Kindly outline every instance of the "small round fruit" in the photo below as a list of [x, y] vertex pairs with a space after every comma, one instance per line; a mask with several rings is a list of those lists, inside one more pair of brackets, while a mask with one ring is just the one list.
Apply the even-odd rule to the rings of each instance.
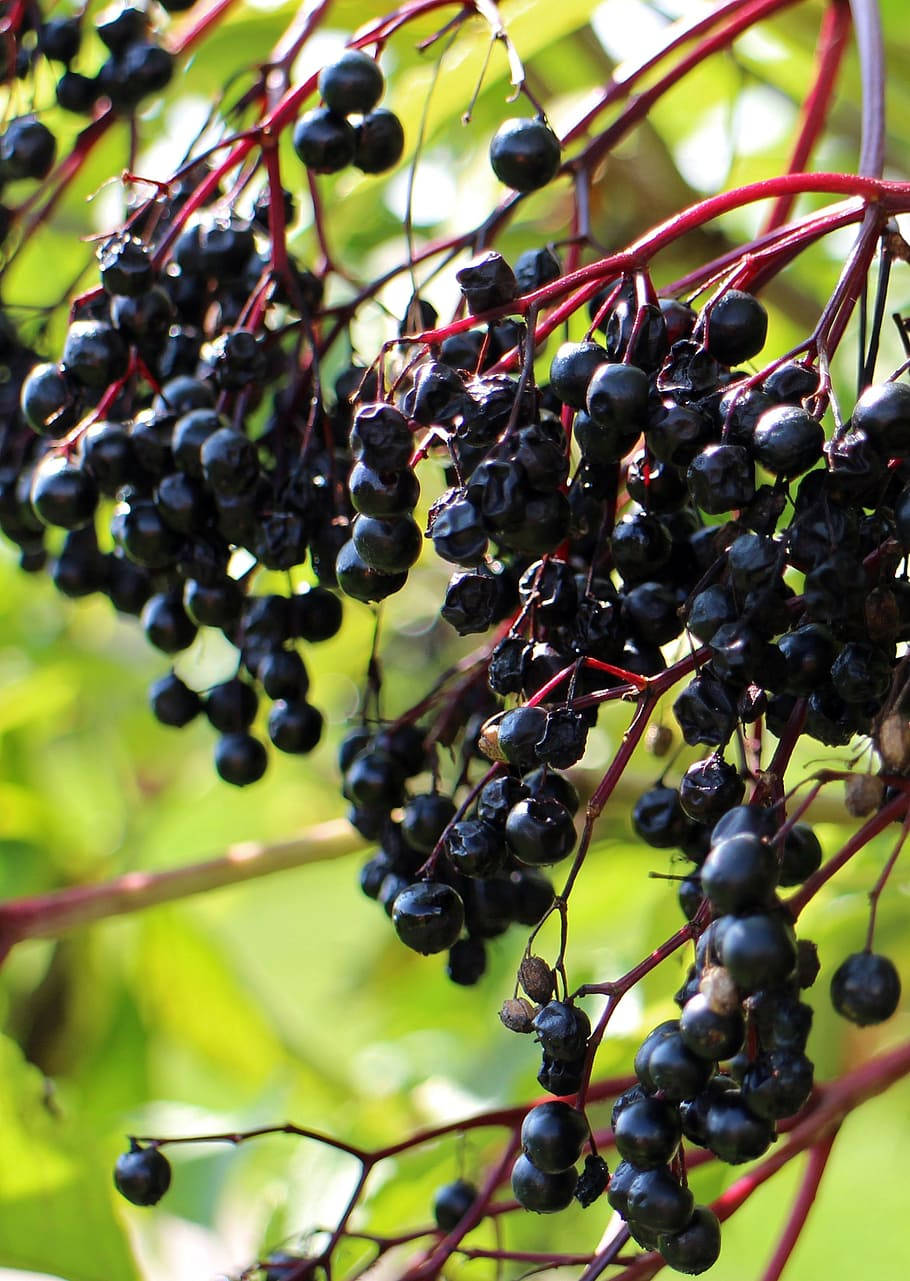
[[717, 301], [709, 311], [705, 329], [705, 345], [709, 353], [722, 364], [733, 365], [757, 355], [763, 347], [767, 333], [768, 323], [767, 312], [760, 302], [750, 294], [734, 289], [728, 289]]
[[328, 108], [315, 108], [301, 116], [296, 123], [293, 134], [293, 147], [299, 158], [307, 168], [317, 173], [334, 173], [344, 168], [353, 161], [355, 150], [355, 130], [346, 119]]
[[353, 164], [364, 173], [372, 175], [382, 173], [393, 167], [400, 159], [404, 149], [404, 131], [400, 120], [396, 114], [382, 107], [364, 116], [355, 131]]
[[463, 1179], [457, 1179], [439, 1188], [433, 1200], [433, 1214], [438, 1227], [447, 1233], [453, 1230], [464, 1217], [474, 1203], [477, 1197], [477, 1187]]
[[395, 899], [392, 910], [392, 921], [400, 939], [407, 946], [424, 955], [441, 952], [451, 947], [459, 937], [464, 924], [464, 905], [457, 891], [442, 882], [418, 881], [406, 887]]
[[149, 1206], [157, 1204], [168, 1189], [171, 1181], [171, 1165], [159, 1148], [151, 1146], [143, 1148], [133, 1142], [129, 1151], [118, 1157], [114, 1169], [114, 1181], [118, 1191], [130, 1202], [139, 1206]]
[[835, 971], [831, 981], [831, 1000], [836, 1011], [843, 1017], [860, 1026], [874, 1025], [885, 1021], [893, 1015], [900, 1000], [901, 984], [897, 970], [888, 957], [867, 950], [849, 955]]
[[523, 1153], [518, 1157], [512, 1172], [512, 1189], [516, 1198], [524, 1208], [539, 1213], [554, 1213], [567, 1208], [573, 1199], [578, 1177], [574, 1167], [558, 1173], [547, 1173], [538, 1169]]
[[530, 1110], [525, 1117], [521, 1131], [521, 1143], [524, 1154], [538, 1170], [552, 1174], [559, 1173], [573, 1167], [578, 1160], [583, 1146], [588, 1136], [588, 1125], [582, 1112], [561, 1101], [546, 1101]]
[[667, 1264], [676, 1271], [688, 1275], [699, 1275], [713, 1266], [719, 1256], [721, 1243], [720, 1223], [714, 1213], [708, 1206], [696, 1206], [689, 1223], [678, 1233], [661, 1235], [657, 1244], [660, 1252]]
[[381, 98], [384, 87], [384, 76], [375, 59], [358, 49], [347, 49], [335, 62], [322, 69], [318, 78], [318, 89], [327, 107], [343, 117], [352, 113], [365, 113], [371, 111]]
[[490, 162], [494, 172], [501, 182], [519, 192], [530, 192], [545, 186], [557, 173], [561, 158], [561, 145], [557, 137], [542, 119], [517, 118], [505, 121], [496, 132], [490, 144]]
[[218, 741], [215, 751], [215, 767], [220, 777], [226, 782], [236, 786], [247, 786], [259, 780], [265, 772], [267, 765], [267, 753], [263, 744], [256, 738], [246, 733], [224, 734]]

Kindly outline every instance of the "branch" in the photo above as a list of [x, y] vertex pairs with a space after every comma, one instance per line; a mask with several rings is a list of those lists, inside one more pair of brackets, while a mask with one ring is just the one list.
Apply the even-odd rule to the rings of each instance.
[[51, 937], [105, 918], [120, 915], [312, 863], [344, 857], [362, 846], [362, 838], [341, 818], [312, 827], [293, 839], [278, 843], [242, 842], [230, 847], [223, 855], [203, 862], [159, 872], [130, 872], [102, 884], [74, 887], [6, 902], [0, 908], [0, 960], [17, 943], [28, 938]]

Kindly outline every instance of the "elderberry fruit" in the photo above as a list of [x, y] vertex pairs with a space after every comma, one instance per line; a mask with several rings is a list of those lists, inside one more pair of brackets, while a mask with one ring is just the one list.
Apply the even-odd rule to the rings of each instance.
[[714, 1212], [708, 1206], [696, 1206], [687, 1225], [680, 1232], [661, 1234], [658, 1239], [658, 1248], [666, 1263], [676, 1271], [688, 1275], [699, 1275], [712, 1267], [719, 1257], [721, 1244], [720, 1224]]
[[407, 571], [387, 573], [375, 570], [364, 561], [355, 547], [353, 540], [348, 540], [338, 553], [335, 565], [335, 571], [339, 588], [347, 595], [364, 602], [377, 602], [400, 591], [407, 579]]
[[524, 193], [536, 190], [548, 184], [557, 173], [561, 158], [561, 147], [558, 137], [541, 118], [518, 118], [505, 121], [498, 129], [490, 144], [490, 164], [497, 178], [515, 191]]
[[527, 1113], [521, 1128], [521, 1143], [524, 1154], [538, 1170], [553, 1174], [567, 1170], [576, 1164], [589, 1134], [588, 1125], [582, 1112], [561, 1101], [549, 1101], [536, 1106]]
[[792, 977], [796, 963], [796, 945], [792, 927], [778, 914], [754, 913], [736, 918], [717, 918], [729, 923], [724, 929], [720, 952], [722, 964], [729, 972], [737, 987], [746, 993], [785, 982]]
[[867, 950], [851, 954], [838, 967], [831, 980], [831, 1000], [836, 1011], [843, 1017], [861, 1027], [884, 1022], [894, 1014], [900, 1000], [901, 984], [897, 969], [888, 957]]
[[367, 113], [377, 104], [384, 90], [384, 78], [376, 60], [359, 49], [347, 49], [336, 61], [323, 68], [318, 77], [318, 89], [327, 107], [338, 115], [344, 116], [355, 113]]
[[50, 129], [40, 121], [31, 116], [23, 116], [8, 120], [0, 137], [0, 182], [27, 179], [39, 180], [45, 178], [52, 168], [56, 149], [56, 139]]
[[584, 1011], [577, 1007], [560, 1001], [552, 1001], [540, 1009], [533, 1019], [533, 1026], [545, 1056], [558, 1062], [575, 1063], [584, 1052], [591, 1029], [589, 1020]]
[[300, 116], [295, 125], [292, 139], [295, 152], [305, 167], [316, 173], [330, 174], [343, 169], [354, 160], [356, 140], [354, 127], [341, 115], [325, 107], [312, 109]]
[[404, 150], [404, 131], [400, 120], [396, 114], [384, 108], [378, 108], [365, 115], [355, 129], [353, 163], [364, 173], [372, 175], [382, 173], [392, 168], [400, 160]]
[[154, 1146], [140, 1147], [136, 1142], [131, 1142], [130, 1150], [118, 1157], [114, 1169], [114, 1181], [118, 1191], [131, 1203], [140, 1206], [149, 1206], [157, 1204], [167, 1191], [171, 1181], [171, 1165], [160, 1149]]
[[464, 925], [465, 913], [463, 901], [456, 891], [442, 882], [418, 881], [408, 886], [396, 896], [392, 909], [392, 920], [398, 936], [405, 945], [424, 955], [445, 951], [455, 943]]
[[640, 1169], [654, 1168], [669, 1162], [677, 1149], [681, 1135], [681, 1127], [677, 1110], [667, 1101], [645, 1096], [630, 1103], [619, 1112], [613, 1123], [614, 1137], [618, 1153], [623, 1160], [630, 1162]]
[[483, 939], [469, 937], [458, 939], [449, 951], [446, 969], [446, 974], [449, 979], [460, 986], [474, 986], [486, 972], [487, 958], [486, 947]]
[[509, 813], [505, 827], [506, 847], [519, 862], [533, 866], [549, 865], [560, 861], [570, 853], [575, 844], [576, 836], [571, 814], [557, 799], [532, 796], [518, 802]]
[[750, 294], [734, 289], [727, 289], [708, 310], [705, 326], [705, 345], [709, 353], [722, 364], [733, 365], [751, 358], [759, 353], [764, 345], [767, 334], [768, 316], [762, 304]]
[[258, 739], [247, 733], [230, 733], [220, 737], [216, 745], [214, 759], [215, 767], [220, 777], [226, 782], [236, 786], [247, 786], [259, 780], [265, 772], [267, 765], [267, 755], [265, 747]]
[[539, 1213], [554, 1213], [567, 1208], [573, 1200], [578, 1178], [577, 1172], [574, 1167], [555, 1173], [547, 1173], [537, 1168], [526, 1155], [521, 1154], [516, 1161], [512, 1171], [511, 1182], [513, 1193], [516, 1199], [525, 1209]]
[[640, 1171], [630, 1184], [627, 1197], [628, 1218], [630, 1223], [654, 1233], [671, 1233], [681, 1231], [691, 1218], [694, 1206], [693, 1194], [687, 1187], [683, 1187], [666, 1165]]
[[760, 1157], [769, 1147], [775, 1136], [774, 1123], [768, 1119], [757, 1116], [750, 1110], [740, 1092], [734, 1088], [717, 1094], [712, 1100], [705, 1116], [704, 1125], [705, 1145], [727, 1164], [740, 1164]]
[[198, 694], [187, 686], [173, 671], [152, 684], [149, 690], [149, 702], [153, 715], [161, 724], [178, 728], [182, 728], [193, 720], [202, 709], [202, 702]]
[[471, 1208], [477, 1198], [477, 1188], [471, 1183], [463, 1179], [457, 1179], [438, 1189], [433, 1200], [433, 1215], [438, 1227], [445, 1232], [450, 1232], [458, 1225]]

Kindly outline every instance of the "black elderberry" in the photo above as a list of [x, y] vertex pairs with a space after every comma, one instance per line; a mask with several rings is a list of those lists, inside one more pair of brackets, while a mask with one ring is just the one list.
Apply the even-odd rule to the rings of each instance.
[[631, 364], [605, 364], [595, 370], [588, 384], [586, 396], [586, 409], [592, 420], [603, 428], [620, 424], [630, 429], [636, 425], [643, 429], [648, 400], [648, 377], [642, 370]]
[[693, 1194], [687, 1187], [683, 1187], [666, 1165], [638, 1172], [629, 1187], [627, 1197], [627, 1209], [630, 1223], [634, 1228], [641, 1227], [653, 1233], [674, 1233], [682, 1230], [690, 1220], [694, 1206]]
[[547, 246], [542, 248], [525, 250], [515, 261], [513, 269], [521, 293], [526, 294], [535, 291], [550, 282], [559, 278], [562, 268], [559, 258], [555, 252]]
[[613, 1127], [615, 1143], [620, 1157], [641, 1169], [653, 1168], [668, 1163], [677, 1149], [681, 1135], [681, 1127], [677, 1109], [669, 1102], [650, 1097], [643, 1097], [632, 1102], [615, 1116]]
[[22, 116], [8, 120], [0, 137], [0, 181], [45, 178], [52, 168], [56, 149], [56, 139], [48, 127], [33, 116]]
[[186, 685], [173, 671], [154, 682], [149, 689], [149, 703], [153, 714], [160, 724], [177, 728], [182, 728], [193, 720], [202, 709], [202, 702], [197, 693]]
[[863, 431], [875, 447], [883, 456], [904, 458], [910, 454], [910, 386], [906, 382], [891, 381], [867, 387], [855, 405], [851, 421], [853, 426]]
[[784, 634], [778, 642], [778, 648], [785, 660], [785, 692], [798, 696], [808, 696], [830, 674], [835, 654], [835, 645], [829, 629], [816, 624], [807, 624]]
[[505, 828], [505, 837], [508, 850], [522, 863], [534, 866], [549, 865], [564, 859], [574, 847], [576, 836], [571, 814], [558, 800], [532, 796], [517, 803], [509, 813]]
[[633, 583], [652, 577], [669, 559], [672, 543], [668, 530], [659, 518], [646, 512], [637, 512], [623, 517], [615, 527], [611, 540], [611, 548], [615, 567], [626, 583]]
[[349, 477], [348, 488], [352, 504], [357, 511], [365, 515], [382, 517], [410, 513], [416, 505], [419, 495], [419, 483], [415, 472], [409, 469], [380, 473], [362, 461], [355, 464]]
[[745, 1071], [741, 1087], [743, 1100], [755, 1115], [774, 1121], [794, 1115], [808, 1100], [814, 1081], [814, 1065], [803, 1053], [791, 1050], [778, 1050], [758, 1056]]
[[317, 173], [335, 173], [354, 161], [356, 137], [354, 127], [342, 116], [328, 107], [312, 109], [298, 118], [293, 131], [293, 147], [298, 157], [307, 168]]
[[528, 788], [512, 775], [503, 775], [485, 784], [478, 797], [476, 813], [478, 818], [489, 824], [499, 827], [504, 827], [508, 814], [513, 806], [528, 795]]
[[485, 941], [480, 938], [463, 938], [456, 941], [449, 952], [446, 968], [447, 977], [459, 986], [472, 986], [479, 982], [486, 970], [487, 956]]
[[857, 642], [850, 642], [844, 646], [832, 665], [830, 671], [831, 682], [838, 695], [847, 703], [864, 703], [881, 698], [888, 690], [893, 674], [891, 661], [886, 653], [877, 647]]
[[518, 285], [512, 269], [499, 252], [491, 250], [475, 258], [466, 266], [456, 272], [456, 278], [470, 313], [475, 315], [512, 301], [518, 295]]
[[62, 74], [57, 82], [55, 92], [57, 103], [63, 110], [77, 114], [87, 114], [91, 112], [99, 95], [99, 87], [96, 80], [67, 68]]
[[78, 416], [78, 407], [76, 395], [72, 385], [55, 364], [43, 363], [33, 366], [23, 382], [20, 397], [21, 408], [27, 422], [39, 434], [58, 439], [66, 434], [74, 426]]
[[433, 1199], [433, 1215], [438, 1227], [445, 1232], [450, 1232], [458, 1225], [471, 1208], [477, 1198], [477, 1188], [471, 1183], [463, 1179], [458, 1179], [438, 1189]]
[[694, 762], [685, 772], [679, 786], [679, 804], [685, 815], [699, 822], [713, 824], [729, 809], [740, 803], [745, 791], [745, 785], [735, 766], [715, 754], [704, 761]]
[[557, 1101], [548, 1101], [530, 1110], [525, 1117], [521, 1131], [521, 1143], [524, 1154], [537, 1169], [549, 1174], [556, 1174], [574, 1167], [580, 1156], [582, 1148], [588, 1137], [589, 1129], [583, 1113], [563, 1102]]
[[803, 474], [821, 457], [824, 440], [824, 431], [820, 423], [800, 407], [785, 404], [770, 408], [761, 416], [753, 432], [752, 447], [755, 458], [763, 467], [774, 475], [791, 479]]
[[79, 18], [52, 18], [42, 23], [38, 37], [38, 47], [47, 59], [68, 64], [74, 59], [79, 51], [81, 40], [81, 24]]
[[93, 519], [98, 499], [98, 490], [94, 479], [89, 472], [71, 463], [65, 455], [45, 454], [35, 468], [31, 482], [30, 500], [34, 512], [45, 524], [70, 529], [77, 529], [86, 525]]
[[588, 386], [596, 370], [607, 361], [607, 350], [596, 342], [564, 342], [557, 351], [550, 365], [549, 380], [551, 389], [560, 400], [575, 409], [585, 409]]
[[359, 49], [346, 49], [336, 61], [323, 68], [318, 77], [318, 89], [327, 107], [339, 115], [344, 116], [355, 113], [367, 113], [379, 102], [384, 89], [384, 76], [376, 60]]
[[573, 1200], [578, 1178], [575, 1167], [556, 1173], [546, 1173], [538, 1168], [522, 1153], [514, 1165], [511, 1178], [512, 1190], [516, 1199], [525, 1209], [539, 1213], [553, 1213], [567, 1208]]
[[313, 750], [321, 739], [324, 721], [319, 709], [300, 698], [292, 701], [277, 700], [269, 714], [267, 728], [270, 741], [282, 752], [290, 754], [306, 754]]
[[726, 923], [720, 948], [720, 958], [723, 965], [729, 972], [735, 984], [745, 993], [785, 982], [792, 977], [796, 964], [796, 945], [792, 926], [779, 914], [753, 913], [745, 916], [717, 918]]
[[705, 1144], [722, 1160], [730, 1164], [740, 1164], [757, 1158], [765, 1152], [775, 1137], [774, 1123], [768, 1119], [756, 1115], [748, 1107], [739, 1090], [729, 1089], [713, 1097], [707, 1110], [704, 1121]]
[[442, 882], [418, 881], [404, 888], [395, 899], [392, 909], [392, 920], [399, 937], [404, 944], [421, 954], [430, 954], [447, 950], [456, 942], [466, 921], [463, 901], [456, 891]]
[[150, 596], [142, 609], [141, 622], [147, 639], [153, 646], [168, 654], [176, 653], [191, 646], [197, 634], [197, 628], [184, 609], [180, 593], [162, 592]]
[[498, 748], [503, 757], [522, 774], [539, 763], [535, 746], [542, 739], [547, 723], [547, 713], [543, 708], [535, 706], [522, 706], [506, 713], [498, 723]]
[[361, 460], [379, 472], [397, 471], [407, 467], [413, 448], [413, 439], [406, 420], [402, 413], [393, 406], [379, 402], [362, 406], [356, 413], [350, 437], [351, 450], [355, 460]]
[[345, 594], [365, 602], [379, 601], [401, 590], [407, 578], [407, 571], [395, 573], [385, 573], [372, 569], [360, 556], [351, 539], [342, 546], [337, 556], [335, 567], [338, 585]]
[[382, 173], [392, 168], [400, 160], [404, 150], [404, 130], [400, 119], [394, 112], [379, 107], [363, 116], [355, 131], [353, 164], [364, 173], [372, 175]]
[[690, 1050], [677, 1027], [660, 1038], [649, 1052], [647, 1059], [647, 1075], [654, 1088], [661, 1091], [666, 1099], [676, 1102], [693, 1097], [703, 1089], [714, 1070], [713, 1063]]
[[733, 365], [757, 355], [764, 345], [767, 334], [768, 316], [762, 304], [750, 294], [734, 289], [728, 289], [707, 311], [704, 339], [705, 345], [710, 354], [722, 364]]
[[708, 515], [719, 515], [744, 506], [751, 501], [755, 493], [754, 466], [747, 450], [741, 446], [717, 444], [709, 445], [697, 455], [689, 465], [686, 476], [688, 488], [694, 502]]
[[98, 252], [101, 283], [107, 293], [113, 295], [137, 297], [144, 293], [151, 285], [155, 275], [150, 248], [136, 237], [120, 236], [102, 245]]
[[215, 768], [222, 780], [235, 786], [246, 786], [258, 781], [266, 771], [268, 759], [265, 746], [249, 733], [226, 733], [216, 743], [214, 758]]
[[711, 849], [700, 870], [703, 891], [711, 903], [716, 915], [739, 912], [751, 907], [764, 905], [771, 897], [778, 879], [778, 858], [775, 850], [753, 834], [744, 832], [716, 842], [712, 837]]
[[541, 118], [517, 118], [505, 121], [498, 129], [490, 144], [490, 162], [494, 172], [501, 182], [519, 192], [529, 192], [541, 188], [552, 180], [559, 168], [561, 157], [561, 147], [558, 137]]
[[447, 833], [445, 844], [446, 856], [453, 867], [466, 876], [486, 878], [501, 871], [506, 862], [506, 847], [503, 834], [499, 829], [480, 819], [465, 819], [453, 825]]
[[807, 824], [796, 823], [785, 836], [780, 855], [779, 882], [781, 886], [788, 887], [801, 884], [820, 867], [823, 855], [821, 845], [815, 833]]
[[678, 1232], [661, 1234], [658, 1240], [658, 1248], [666, 1263], [676, 1271], [688, 1275], [698, 1275], [710, 1269], [719, 1257], [721, 1244], [720, 1224], [714, 1212], [708, 1206], [696, 1206], [687, 1225]]
[[133, 1140], [129, 1151], [118, 1157], [114, 1169], [114, 1182], [117, 1189], [128, 1201], [139, 1206], [149, 1206], [157, 1204], [168, 1190], [171, 1180], [171, 1167], [165, 1155], [155, 1146], [141, 1147]]
[[558, 1001], [551, 1001], [540, 1010], [533, 1019], [533, 1026], [544, 1054], [549, 1059], [571, 1064], [577, 1062], [584, 1052], [591, 1029], [588, 1017], [579, 1007]]
[[734, 730], [736, 721], [736, 711], [725, 685], [712, 674], [704, 671], [692, 679], [673, 704], [673, 712], [685, 740], [690, 745], [701, 743], [711, 746], [722, 746], [728, 741]]
[[686, 816], [679, 804], [679, 795], [676, 789], [659, 784], [643, 793], [632, 810], [632, 824], [637, 835], [654, 848], [672, 848], [679, 845], [684, 837], [686, 826]]
[[207, 718], [214, 728], [222, 733], [235, 733], [248, 729], [255, 718], [258, 705], [258, 699], [253, 686], [239, 678], [234, 678], [210, 688], [205, 700], [205, 710]]
[[259, 467], [256, 446], [241, 432], [231, 427], [222, 427], [204, 440], [200, 452], [203, 475], [208, 486], [220, 497], [234, 497], [250, 490], [255, 483], [259, 473]]
[[64, 343], [61, 365], [63, 372], [81, 386], [92, 389], [103, 389], [123, 376], [127, 372], [128, 350], [117, 330], [110, 325], [97, 321], [75, 321], [69, 327]]
[[778, 366], [764, 381], [763, 386], [764, 392], [774, 400], [782, 403], [799, 404], [817, 392], [819, 385], [819, 373], [811, 366], [798, 361], [788, 361]]
[[353, 522], [352, 539], [354, 547], [362, 560], [371, 570], [390, 575], [405, 572], [418, 560], [423, 540], [419, 527], [410, 516], [375, 517], [358, 515]]
[[542, 766], [526, 774], [523, 779], [523, 784], [533, 796], [543, 799], [555, 799], [573, 815], [577, 813], [581, 803], [577, 789], [566, 776]]
[[901, 983], [896, 967], [888, 957], [866, 950], [851, 954], [842, 962], [833, 975], [830, 988], [832, 1004], [840, 1015], [861, 1027], [881, 1023], [890, 1018], [897, 1008], [901, 993]]
[[114, 497], [119, 489], [140, 479], [141, 473], [132, 440], [124, 423], [100, 421], [89, 426], [82, 435], [80, 441], [83, 466], [93, 475], [101, 492]]
[[715, 1061], [728, 1058], [738, 1052], [742, 1045], [745, 1031], [744, 1021], [739, 1007], [728, 1013], [719, 1013], [713, 1009], [704, 994], [698, 993], [690, 998], [683, 1007], [680, 1017], [680, 1036], [687, 1047], [702, 1058]]

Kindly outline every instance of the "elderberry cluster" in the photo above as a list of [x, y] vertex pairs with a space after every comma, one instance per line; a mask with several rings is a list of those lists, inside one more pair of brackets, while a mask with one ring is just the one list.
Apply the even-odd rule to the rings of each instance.
[[[4, 32], [0, 80], [23, 79], [34, 74], [41, 63], [51, 67], [55, 78], [56, 103], [66, 111], [89, 116], [103, 103], [122, 113], [132, 113], [149, 97], [164, 90], [173, 77], [174, 59], [161, 37], [168, 15], [188, 11], [196, 0], [159, 0], [150, 5], [123, 0], [88, 17], [84, 11], [68, 17], [43, 18], [35, 2], [13, 7], [12, 25]], [[52, 132], [34, 117], [22, 117], [7, 124], [0, 146], [17, 155], [18, 167], [7, 173], [9, 177], [44, 178], [52, 162], [55, 144]], [[39, 142], [47, 165], [30, 163], [21, 171], [23, 155], [35, 160]]]

